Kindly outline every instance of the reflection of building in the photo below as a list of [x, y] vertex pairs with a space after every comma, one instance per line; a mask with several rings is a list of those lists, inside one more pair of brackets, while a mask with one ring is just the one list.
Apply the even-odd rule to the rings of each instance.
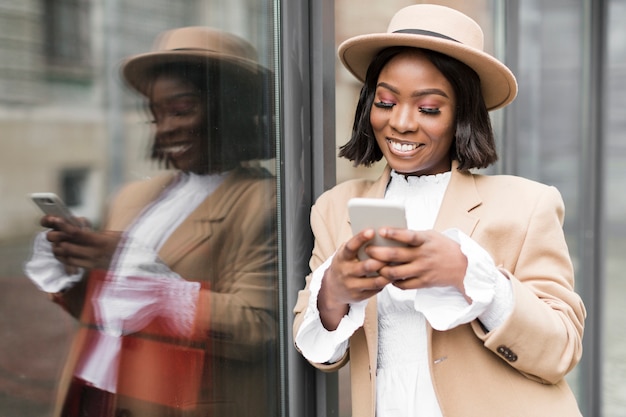
[[[230, 30], [247, 38], [255, 38], [250, 33], [256, 26], [247, 24], [256, 18], [257, 1], [247, 8], [248, 0], [229, 1], [228, 6], [210, 7], [216, 1], [118, 0], [95, 2], [87, 0], [30, 0], [18, 2], [4, 2], [0, 7], [0, 125], [3, 151], [0, 155], [1, 185], [3, 203], [0, 207], [0, 215], [11, 220], [0, 224], [0, 241], [30, 236], [37, 227], [38, 212], [26, 196], [32, 191], [50, 191], [58, 193], [78, 215], [83, 215], [97, 221], [104, 201], [116, 185], [126, 180], [143, 176], [153, 168], [146, 160], [149, 133], [139, 99], [123, 87], [117, 72], [120, 60], [125, 56], [149, 50], [156, 33], [169, 28], [188, 25], [227, 24]], [[222, 20], [223, 15], [231, 18]]]

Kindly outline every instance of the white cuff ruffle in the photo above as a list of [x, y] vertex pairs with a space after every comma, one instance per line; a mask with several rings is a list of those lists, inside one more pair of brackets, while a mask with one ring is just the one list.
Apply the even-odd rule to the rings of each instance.
[[467, 302], [464, 296], [458, 291], [449, 287], [431, 288], [416, 290], [415, 309], [423, 314], [434, 329], [441, 331], [448, 330], [463, 324], [468, 323], [484, 315], [489, 323], [483, 323], [488, 329], [492, 329], [501, 324], [512, 309], [512, 296], [511, 285], [507, 278], [499, 272], [490, 255], [477, 243], [458, 229], [449, 229], [443, 233], [448, 237], [459, 243], [462, 252], [466, 255], [468, 262], [464, 283], [466, 294], [472, 300], [471, 304]]
[[357, 303], [351, 304], [348, 314], [343, 317], [339, 324], [338, 328], [333, 331], [326, 330], [322, 324], [317, 306], [317, 300], [324, 273], [331, 263], [333, 256], [331, 256], [317, 269], [313, 273], [309, 287], [310, 293], [309, 303], [303, 320], [295, 339], [296, 344], [306, 359], [315, 363], [332, 363], [338, 361], [347, 351], [349, 338], [356, 330], [364, 324], [365, 310], [368, 300]]
[[34, 240], [32, 257], [24, 266], [24, 272], [33, 283], [41, 290], [48, 293], [57, 293], [69, 288], [82, 279], [84, 270], [80, 268], [78, 273], [71, 275], [67, 274], [64, 265], [55, 258], [52, 252], [52, 244], [46, 238], [47, 230], [38, 233]]

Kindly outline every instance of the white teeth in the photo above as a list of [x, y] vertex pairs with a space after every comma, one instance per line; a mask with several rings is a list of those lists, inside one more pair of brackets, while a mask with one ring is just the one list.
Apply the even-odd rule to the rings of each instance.
[[167, 153], [175, 154], [176, 153], [180, 153], [186, 151], [192, 146], [187, 144], [188, 145], [179, 145], [162, 148], [162, 152]]
[[415, 150], [418, 146], [417, 144], [410, 144], [402, 143], [391, 141], [389, 141], [392, 147], [396, 150], [402, 152], [407, 152]]

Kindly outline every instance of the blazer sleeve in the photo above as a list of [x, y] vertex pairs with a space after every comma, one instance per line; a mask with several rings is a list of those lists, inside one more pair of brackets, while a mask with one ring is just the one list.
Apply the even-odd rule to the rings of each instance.
[[538, 197], [529, 217], [516, 260], [508, 269], [502, 268], [502, 272], [511, 280], [514, 294], [514, 310], [503, 325], [488, 333], [476, 322], [472, 323], [475, 332], [483, 341], [485, 346], [522, 373], [543, 383], [558, 383], [579, 361], [582, 354], [582, 337], [586, 312], [581, 299], [574, 289], [573, 269], [563, 231], [564, 204], [559, 193], [554, 187], [545, 187]]
[[204, 274], [209, 278], [209, 287], [204, 287], [200, 292], [194, 328], [195, 337], [211, 341], [215, 350], [219, 345], [219, 351], [214, 353], [225, 358], [246, 361], [254, 361], [263, 358], [277, 340], [278, 301], [277, 264], [277, 243], [275, 197], [271, 182], [267, 181], [250, 188], [221, 224], [215, 228], [211, 252]]
[[[321, 196], [312, 208], [310, 218], [311, 226], [315, 239], [313, 251], [309, 262], [310, 270], [314, 271], [324, 263], [324, 261], [334, 254], [339, 244], [341, 237], [341, 216], [335, 217], [334, 213], [337, 206], [332, 203], [331, 199], [327, 194]], [[309, 285], [312, 277], [312, 272], [306, 278], [306, 283], [305, 288], [299, 291], [296, 304], [293, 310], [295, 315], [293, 327], [294, 339], [304, 319], [305, 313], [308, 306], [310, 295]], [[344, 365], [348, 359], [348, 354], [346, 353], [341, 360], [332, 364], [311, 363], [317, 368], [324, 371], [335, 371]]]

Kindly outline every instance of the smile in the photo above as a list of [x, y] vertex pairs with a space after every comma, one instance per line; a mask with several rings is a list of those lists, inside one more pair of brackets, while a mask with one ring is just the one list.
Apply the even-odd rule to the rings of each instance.
[[192, 145], [190, 144], [175, 144], [177, 145], [165, 146], [161, 147], [159, 150], [165, 154], [178, 154], [183, 153], [190, 149]]
[[387, 142], [394, 151], [401, 153], [406, 153], [411, 152], [417, 149], [420, 145], [421, 144], [413, 143], [408, 143], [404, 142], [404, 143], [388, 139], [387, 138]]

